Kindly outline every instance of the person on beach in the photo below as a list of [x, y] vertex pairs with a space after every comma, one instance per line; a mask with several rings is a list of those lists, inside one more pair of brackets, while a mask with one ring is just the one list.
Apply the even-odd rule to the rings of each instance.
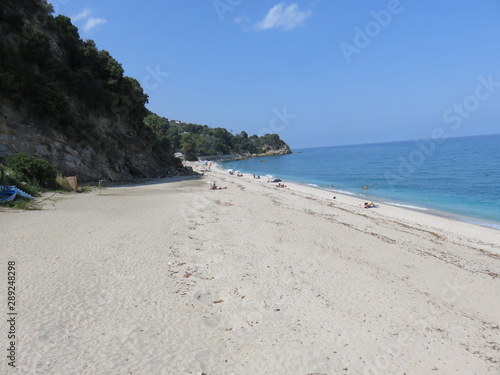
[[364, 208], [374, 208], [379, 207], [372, 202], [371, 203], [365, 202], [364, 204]]
[[227, 187], [218, 187], [214, 182], [211, 186], [211, 190], [216, 190], [227, 189]]

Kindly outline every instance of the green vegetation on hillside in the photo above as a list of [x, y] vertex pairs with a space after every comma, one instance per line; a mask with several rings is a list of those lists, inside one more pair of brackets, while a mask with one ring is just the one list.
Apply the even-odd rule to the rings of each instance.
[[[44, 0], [3, 0], [0, 15], [0, 95], [37, 120], [38, 125], [56, 129], [74, 142], [85, 142], [92, 145], [97, 151], [106, 153], [111, 159], [117, 149], [126, 149], [130, 137], [142, 139], [155, 143], [156, 138], [149, 128], [144, 125], [143, 120], [147, 113], [146, 104], [149, 99], [136, 79], [124, 76], [122, 66], [107, 51], [98, 49], [93, 40], [81, 40], [77, 29], [68, 17], [62, 15], [52, 16], [52, 7]], [[103, 134], [91, 118], [102, 115], [116, 119], [124, 119], [131, 125], [133, 134]], [[159, 158], [169, 159], [168, 155], [160, 153]]]
[[225, 129], [219, 127], [213, 128], [207, 126], [173, 121], [150, 112], [144, 121], [155, 133], [161, 139], [168, 139], [173, 150], [178, 150], [187, 156], [188, 160], [196, 160], [197, 156], [201, 156], [223, 154], [262, 154], [269, 150], [288, 149], [288, 145], [276, 134], [267, 134], [260, 137], [256, 135], [249, 136], [246, 132], [242, 131], [241, 133], [234, 135]]
[[[15, 107], [47, 134], [54, 130], [64, 135], [69, 143], [90, 146], [97, 154], [105, 155], [111, 166], [118, 171], [116, 164], [120, 163], [131, 170], [130, 160], [135, 154], [145, 150], [152, 151], [153, 159], [166, 166], [179, 167], [181, 162], [172, 156], [175, 151], [180, 151], [192, 159], [204, 155], [243, 153], [259, 154], [271, 150], [289, 148], [276, 134], [268, 134], [262, 137], [250, 136], [245, 132], [235, 135], [222, 128], [210, 128], [206, 126], [174, 122], [149, 112], [146, 108], [148, 97], [137, 80], [124, 75], [124, 69], [107, 51], [98, 49], [94, 41], [81, 39], [77, 28], [68, 17], [61, 15], [53, 16], [53, 7], [45, 0], [3, 0], [0, 12], [0, 100]], [[99, 123], [104, 118], [105, 125]]]
[[[68, 136], [82, 137], [94, 142], [99, 136], [91, 123], [86, 123], [84, 119], [89, 111], [108, 111], [118, 114], [122, 113], [139, 126], [147, 113], [144, 105], [148, 100], [139, 83], [134, 79], [123, 75], [123, 68], [106, 50], [98, 50], [93, 40], [81, 40], [78, 31], [69, 18], [61, 15], [54, 17], [50, 14], [52, 10], [50, 5], [40, 0], [4, 0], [0, 14], [0, 26], [3, 36], [0, 40], [0, 87], [6, 96], [19, 105], [26, 105], [41, 117], [48, 119]], [[71, 109], [75, 100], [81, 103], [82, 108]], [[51, 39], [48, 34], [56, 36]], [[52, 43], [55, 38], [57, 44]]]

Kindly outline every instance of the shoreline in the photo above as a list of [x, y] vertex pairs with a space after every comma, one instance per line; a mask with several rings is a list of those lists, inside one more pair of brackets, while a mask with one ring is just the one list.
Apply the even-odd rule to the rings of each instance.
[[[372, 201], [381, 204], [386, 204], [408, 210], [413, 212], [417, 212], [440, 217], [459, 222], [462, 222], [478, 226], [500, 231], [500, 222], [498, 222], [486, 219], [457, 213], [433, 208], [431, 207], [422, 207], [414, 206], [410, 203], [402, 201], [393, 200], [392, 198], [374, 196], [367, 194], [366, 195], [358, 193], [334, 190], [336, 189], [330, 190], [330, 188], [308, 183], [289, 180], [292, 184], [320, 190], [343, 196], [351, 197], [363, 201]], [[219, 163], [215, 163], [221, 170], [225, 170]], [[249, 172], [245, 172], [243, 173], [250, 174]], [[274, 178], [280, 178], [275, 176]]]
[[[215, 169], [213, 170], [211, 175], [215, 174], [220, 178], [227, 182], [236, 182], [239, 180], [244, 181], [250, 184], [254, 181], [273, 190], [282, 190], [286, 193], [288, 192], [293, 195], [299, 194], [309, 199], [319, 200], [328, 207], [338, 207], [344, 211], [347, 207], [352, 213], [357, 214], [365, 213], [371, 216], [379, 216], [381, 220], [386, 219], [396, 220], [407, 223], [408, 225], [427, 226], [443, 231], [447, 231], [451, 228], [465, 234], [472, 236], [477, 236], [484, 235], [488, 237], [499, 237], [499, 231], [495, 228], [479, 225], [433, 213], [390, 204], [386, 204], [375, 199], [374, 202], [383, 205], [375, 209], [366, 209], [361, 206], [367, 201], [369, 202], [372, 200], [346, 194], [336, 193], [337, 199], [333, 200], [331, 191], [295, 182], [285, 182], [287, 188], [277, 188], [274, 183], [266, 183], [266, 179], [253, 179], [252, 174], [244, 173], [242, 177], [238, 177], [234, 175], [230, 175], [218, 164], [214, 164]], [[500, 247], [490, 249], [492, 253], [500, 256]], [[343, 199], [338, 199], [340, 195]]]
[[[367, 195], [366, 196], [366, 200], [375, 202], [381, 204], [385, 204], [406, 210], [439, 217], [450, 220], [469, 224], [500, 231], [500, 222], [497, 222], [481, 218], [459, 214], [452, 212], [432, 208], [413, 206], [410, 203], [393, 200], [390, 198], [385, 198]], [[361, 194], [334, 191], [331, 191], [340, 195], [348, 196], [362, 200]], [[322, 190], [329, 191], [328, 188], [323, 188], [318, 186], [317, 189]], [[293, 182], [296, 184], [302, 185], [301, 183]], [[317, 188], [312, 186], [311, 186], [313, 188]]]
[[[500, 269], [500, 238], [498, 231], [384, 205], [377, 209], [361, 209], [359, 199], [340, 195], [332, 201], [332, 193], [289, 183], [283, 189], [246, 175], [238, 178], [214, 167], [199, 178], [159, 179], [82, 194], [59, 195], [45, 202], [42, 211], [0, 212], [2, 253], [6, 261], [16, 261], [19, 328], [16, 332], [17, 370], [6, 373], [97, 374], [135, 373], [140, 374], [218, 375], [359, 374], [494, 374], [500, 361]], [[210, 179], [227, 190], [209, 190]], [[0, 288], [0, 298], [7, 299], [7, 288]]]

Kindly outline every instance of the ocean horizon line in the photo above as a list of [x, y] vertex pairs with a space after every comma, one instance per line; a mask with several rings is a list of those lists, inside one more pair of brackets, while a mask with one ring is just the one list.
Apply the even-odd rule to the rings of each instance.
[[[341, 147], [367, 146], [372, 145], [380, 145], [400, 143], [404, 143], [413, 142], [432, 139], [432, 137], [420, 137], [422, 138], [417, 138], [401, 140], [383, 141], [372, 142], [360, 143], [353, 143], [341, 144], [322, 146], [317, 146], [309, 147], [311, 146], [301, 147], [290, 147], [293, 153], [296, 153], [303, 150], [309, 150], [326, 148]], [[449, 140], [458, 139], [479, 137], [492, 136], [500, 136], [500, 133], [489, 133], [487, 134], [464, 135], [458, 136], [447, 136], [441, 139]]]

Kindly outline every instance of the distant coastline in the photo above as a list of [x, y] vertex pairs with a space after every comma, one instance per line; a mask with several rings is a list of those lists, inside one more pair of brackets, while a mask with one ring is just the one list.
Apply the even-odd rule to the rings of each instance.
[[258, 154], [244, 153], [236, 154], [218, 155], [200, 156], [197, 158], [201, 161], [230, 161], [245, 160], [251, 158], [265, 157], [272, 156], [280, 156], [294, 153], [288, 148], [282, 148], [284, 149], [273, 150], [269, 150], [264, 153]]
[[500, 152], [496, 146], [500, 139], [500, 135], [451, 138], [413, 164], [407, 163], [419, 148], [414, 141], [305, 149], [303, 153], [296, 152], [283, 158], [270, 159], [264, 164], [251, 159], [222, 162], [224, 168], [238, 169], [245, 173], [268, 174], [278, 178], [324, 189], [336, 194], [346, 194], [370, 200], [415, 207], [421, 207], [438, 215], [484, 226], [500, 229], [500, 200], [496, 187], [500, 185], [500, 172], [494, 161], [500, 157]]

